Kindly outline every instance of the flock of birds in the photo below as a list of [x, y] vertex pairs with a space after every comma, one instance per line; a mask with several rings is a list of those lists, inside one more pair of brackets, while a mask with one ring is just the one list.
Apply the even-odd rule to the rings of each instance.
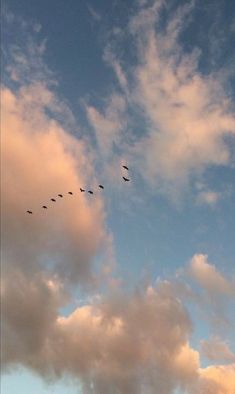
[[[122, 177], [125, 182], [129, 182], [131, 180], [123, 175]], [[92, 195], [95, 193], [91, 190], [87, 190], [87, 194], [88, 192], [91, 196]], [[125, 165], [122, 166], [125, 170], [129, 171], [129, 168]], [[97, 186], [101, 189], [104, 189], [104, 186], [101, 184], [100, 184]], [[25, 211], [29, 214], [33, 214], [33, 212], [34, 211], [30, 210]], [[86, 192], [86, 190], [80, 187], [80, 192]], [[54, 198], [49, 199], [54, 203], [56, 202], [56, 199]], [[43, 204], [42, 209], [48, 209], [48, 208], [45, 204], [44, 206]], [[63, 198], [63, 194], [58, 194], [58, 197]], [[73, 192], [69, 191], [68, 193], [69, 195], [73, 195]]]

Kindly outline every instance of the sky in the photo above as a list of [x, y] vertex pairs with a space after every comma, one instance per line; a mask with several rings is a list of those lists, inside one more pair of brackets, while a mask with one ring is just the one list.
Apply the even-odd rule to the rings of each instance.
[[[235, 394], [235, 243], [235, 75], [234, 71], [235, 3], [226, 1], [140, 0], [61, 1], [4, 0], [2, 6], [2, 34], [1, 117], [2, 251], [1, 255], [2, 339], [2, 393], [139, 394]], [[125, 183], [123, 176], [131, 180]]]

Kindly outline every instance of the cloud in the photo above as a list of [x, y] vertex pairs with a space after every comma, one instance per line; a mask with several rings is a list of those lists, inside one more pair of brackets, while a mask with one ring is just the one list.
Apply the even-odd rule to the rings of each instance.
[[[106, 231], [105, 212], [101, 195], [91, 200], [79, 192], [79, 186], [97, 187], [98, 181], [93, 164], [96, 158], [84, 141], [70, 134], [61, 117], [69, 118], [69, 124], [75, 121], [67, 105], [58, 98], [49, 81], [50, 72], [42, 62], [45, 44], [34, 49], [31, 40], [25, 55], [18, 46], [13, 50], [8, 70], [12, 82], [16, 82], [17, 88], [2, 87], [3, 120], [2, 158], [5, 169], [2, 173], [3, 195], [3, 250], [4, 266], [2, 278], [3, 320], [3, 363], [7, 369], [20, 364], [32, 369], [45, 378], [56, 378], [66, 373], [82, 381], [84, 393], [108, 393], [112, 391], [131, 394], [154, 393], [170, 394], [177, 388], [194, 393], [230, 394], [234, 384], [234, 365], [200, 368], [200, 353], [190, 346], [190, 336], [193, 328], [189, 314], [179, 298], [175, 287], [159, 281], [156, 287], [141, 288], [127, 294], [112, 277], [110, 281], [117, 292], [101, 295], [81, 306], [75, 308], [71, 314], [63, 316], [59, 309], [68, 303], [75, 287], [103, 285], [112, 268], [112, 236]], [[211, 76], [208, 81], [196, 72], [198, 53], [187, 56], [180, 52], [179, 62], [173, 50], [179, 49], [177, 41], [179, 26], [187, 9], [178, 12], [166, 29], [166, 37], [156, 34], [152, 27], [162, 3], [156, 2], [153, 7], [142, 10], [128, 27], [138, 43], [138, 65], [133, 70], [133, 79], [136, 83], [129, 97], [144, 113], [147, 126], [145, 137], [136, 136], [130, 151], [125, 142], [128, 134], [124, 132], [126, 125], [127, 99], [120, 94], [113, 93], [103, 112], [87, 104], [87, 116], [96, 134], [97, 143], [105, 157], [111, 160], [115, 145], [122, 143], [122, 156], [135, 155], [137, 166], [145, 160], [143, 177], [151, 183], [156, 183], [156, 175], [169, 182], [175, 182], [175, 178], [186, 181], [191, 171], [205, 167], [209, 162], [229, 163], [229, 153], [225, 145], [221, 152], [221, 131], [229, 118], [222, 100], [220, 113], [217, 103], [211, 103], [207, 85], [217, 88], [217, 84]], [[191, 262], [190, 271], [193, 278], [212, 298], [217, 294], [229, 296], [234, 295], [233, 284], [209, 264], [205, 255], [195, 255]], [[211, 135], [206, 137], [207, 129], [201, 128], [198, 136], [185, 133], [188, 125], [200, 115], [207, 125], [211, 123], [203, 111], [209, 105], [212, 123], [218, 120], [218, 144], [213, 145], [215, 129], [210, 125]], [[113, 66], [123, 87], [130, 85], [118, 59], [114, 57]], [[189, 154], [180, 164], [180, 152], [185, 153], [188, 137], [192, 146], [193, 165]], [[161, 148], [165, 149], [169, 162], [154, 144], [155, 138], [159, 138]], [[52, 204], [49, 199], [61, 192], [65, 197]], [[185, 286], [180, 292], [195, 297], [190, 288]], [[211, 156], [205, 148], [204, 142], [212, 143]], [[176, 98], [182, 102], [174, 102], [170, 92], [176, 90]], [[170, 119], [172, 114], [176, 116], [177, 130]], [[140, 26], [143, 31], [143, 43], [139, 42]], [[45, 213], [40, 206], [45, 203], [50, 206]], [[30, 208], [34, 211], [32, 217], [24, 212]], [[98, 260], [102, 261], [100, 269], [94, 264]], [[75, 193], [72, 197], [67, 194], [70, 189]], [[178, 142], [176, 152], [172, 141]], [[188, 105], [189, 119], [185, 109]], [[198, 137], [198, 152], [195, 146]]]
[[[92, 289], [92, 293], [102, 283], [103, 287], [114, 279], [111, 274], [115, 259], [112, 246], [112, 236], [106, 229], [105, 221], [106, 217], [102, 195], [97, 193], [95, 200], [81, 193], [79, 187], [92, 188], [97, 192], [99, 181], [96, 176], [94, 165], [94, 156], [84, 140], [78, 138], [69, 131], [75, 120], [66, 103], [60, 99], [52, 85], [49, 77], [51, 73], [43, 63], [43, 50], [39, 51], [30, 36], [26, 44], [30, 41], [30, 47], [17, 47], [17, 57], [14, 48], [10, 48], [6, 72], [11, 82], [5, 86], [1, 86], [2, 112], [1, 124], [3, 132], [1, 149], [3, 166], [2, 177], [2, 259], [3, 263], [1, 288], [2, 302], [2, 329], [4, 340], [2, 351], [3, 363], [6, 368], [20, 364], [43, 372], [48, 367], [54, 368], [50, 353], [52, 339], [56, 337], [55, 332], [58, 316], [58, 310], [68, 304], [73, 296], [75, 289]], [[27, 73], [27, 78], [19, 79], [23, 72]], [[26, 214], [27, 209], [33, 210], [33, 215]], [[57, 199], [55, 204], [50, 201], [51, 196]], [[41, 208], [44, 204], [48, 206], [47, 212]], [[63, 193], [63, 198], [58, 198], [58, 193]], [[73, 196], [69, 195], [67, 191], [73, 191]], [[59, 121], [63, 117], [67, 121]], [[61, 346], [55, 342], [53, 346]]]
[[96, 108], [92, 106], [86, 105], [86, 111], [89, 122], [95, 131], [95, 135], [98, 146], [104, 158], [113, 154], [114, 145], [118, 146], [121, 142], [122, 138], [122, 133], [125, 126], [125, 112], [126, 106], [125, 101], [121, 96], [117, 94], [113, 94], [110, 98], [109, 102], [105, 111], [104, 115], [99, 112]]
[[[125, 58], [121, 58], [116, 48], [120, 47], [120, 35], [117, 42], [113, 38], [113, 44], [108, 46], [106, 54], [122, 88], [123, 95], [127, 100], [130, 125], [129, 133], [133, 137], [128, 149], [123, 145], [124, 154], [134, 163], [136, 169], [147, 183], [159, 192], [163, 192], [175, 198], [189, 185], [191, 180], [195, 179], [209, 167], [214, 166], [230, 166], [232, 162], [232, 154], [229, 146], [225, 140], [227, 136], [234, 138], [235, 130], [235, 119], [233, 109], [233, 103], [226, 93], [224, 86], [224, 73], [211, 71], [204, 75], [199, 68], [201, 50], [195, 47], [191, 52], [186, 52], [182, 43], [182, 38], [193, 17], [193, 2], [177, 8], [173, 11], [163, 2], [155, 2], [150, 6], [142, 5], [137, 13], [131, 17], [128, 28], [121, 34], [124, 40], [130, 39], [136, 62], [130, 66], [125, 64]], [[207, 193], [200, 193], [199, 200], [213, 205], [219, 196], [208, 189]], [[106, 146], [111, 145], [113, 136], [111, 132], [107, 136]], [[139, 127], [139, 119], [141, 119], [141, 133], [137, 135], [134, 129]], [[162, 23], [162, 13], [166, 13], [166, 22]], [[105, 108], [103, 112], [108, 123], [109, 118], [105, 113]], [[134, 108], [135, 120], [131, 117]], [[120, 122], [123, 114], [119, 112]], [[116, 128], [118, 136], [121, 129]]]
[[208, 256], [201, 254], [197, 254], [192, 257], [189, 269], [189, 273], [194, 280], [204, 289], [211, 295], [216, 295], [216, 294], [220, 295], [235, 296], [235, 284], [227, 279], [220, 273], [217, 270], [213, 265], [208, 262]]
[[[56, 80], [52, 72], [45, 63], [43, 57], [46, 50], [46, 39], [39, 40], [37, 36], [41, 29], [41, 24], [32, 22], [27, 23], [19, 16], [12, 13], [5, 8], [3, 11], [3, 43], [2, 47], [4, 62], [4, 80], [9, 86], [16, 85], [18, 87], [24, 84], [32, 83], [37, 81], [43, 83], [47, 82], [48, 85], [52, 86], [57, 84]], [[10, 39], [9, 32], [14, 29], [15, 37], [14, 41]]]
[[[233, 394], [235, 365], [200, 367], [200, 356], [198, 351], [190, 347], [189, 342], [192, 326], [188, 313], [174, 293], [165, 291], [163, 282], [159, 281], [155, 288], [150, 286], [128, 294], [121, 292], [111, 293], [107, 296], [99, 296], [91, 302], [77, 308], [67, 317], [59, 315], [56, 309], [61, 300], [62, 293], [56, 279], [48, 281], [43, 275], [25, 282], [21, 276], [10, 278], [11, 285], [5, 295], [8, 303], [7, 313], [4, 312], [5, 329], [8, 333], [3, 350], [7, 355], [5, 367], [9, 368], [18, 363], [32, 369], [45, 378], [53, 379], [68, 374], [82, 383], [83, 393], [110, 393], [111, 390], [124, 393], [154, 393], [158, 391], [164, 394], [171, 394], [177, 388], [191, 394], [204, 393]], [[19, 301], [16, 309], [15, 296]], [[15, 279], [20, 286], [14, 286]]]
[[128, 81], [122, 66], [121, 66], [120, 62], [116, 56], [115, 57], [113, 50], [110, 48], [112, 47], [106, 47], [103, 58], [113, 69], [114, 71], [120, 86], [122, 89], [126, 94], [128, 97]]
[[[89, 302], [76, 308], [67, 316], [63, 316], [58, 313], [58, 307], [66, 302], [66, 294], [63, 290], [63, 283], [59, 282], [57, 277], [49, 278], [43, 273], [27, 277], [14, 271], [3, 288], [3, 333], [5, 338], [3, 350], [4, 367], [8, 369], [20, 364], [32, 369], [46, 379], [56, 379], [66, 374], [81, 382], [83, 393], [108, 393], [112, 390], [124, 393], [154, 393], [158, 390], [163, 394], [171, 394], [176, 388], [181, 389], [190, 394], [213, 393], [230, 394], [234, 379], [234, 369], [233, 364], [225, 366], [212, 366], [200, 369], [200, 353], [190, 346], [189, 342], [193, 326], [187, 310], [179, 299], [175, 287], [168, 281], [158, 281], [156, 286], [142, 287], [131, 293], [125, 293], [122, 288], [104, 296], [100, 295]], [[217, 346], [217, 359], [225, 356], [225, 346]], [[233, 361], [226, 354], [226, 361]], [[19, 286], [15, 286], [16, 281]]]
[[[49, 266], [66, 280], [77, 282], [89, 281], [93, 275], [91, 269], [92, 260], [105, 244], [105, 239], [109, 238], [106, 233], [104, 221], [105, 215], [101, 195], [92, 200], [80, 194], [79, 186], [97, 188], [98, 184], [92, 166], [92, 159], [87, 153], [84, 143], [66, 132], [55, 119], [48, 117], [46, 113], [54, 104], [54, 97], [52, 92], [39, 83], [21, 88], [18, 93], [14, 93], [8, 89], [2, 89], [3, 117], [3, 126], [2, 157], [5, 168], [3, 175], [3, 228], [5, 233], [3, 244], [6, 249], [6, 258], [9, 264], [13, 263], [26, 270], [33, 266]], [[64, 198], [52, 205], [49, 198], [56, 197], [58, 193], [64, 194]], [[33, 209], [33, 215], [29, 216], [25, 213], [27, 209]], [[45, 213], [41, 208], [44, 203], [49, 208]], [[68, 196], [70, 190], [74, 191], [74, 197]]]
[[214, 206], [219, 200], [221, 196], [220, 197], [220, 193], [210, 190], [204, 190], [199, 192], [197, 198], [197, 202], [200, 204], [206, 204], [212, 206]]
[[[176, 386], [187, 387], [197, 376], [197, 371], [199, 364], [199, 353], [189, 347], [188, 340], [191, 329], [189, 317], [179, 301], [163, 294], [156, 289], [151, 291], [143, 290], [131, 295], [116, 294], [87, 305], [77, 308], [69, 317], [55, 316], [53, 305], [55, 297], [49, 287], [39, 281], [32, 286], [30, 282], [28, 288], [20, 281], [21, 287], [14, 289], [18, 294], [21, 303], [15, 312], [15, 307], [10, 311], [9, 305], [14, 297], [14, 291], [8, 302], [7, 329], [11, 331], [6, 345], [8, 352], [8, 366], [14, 363], [21, 363], [33, 369], [44, 376], [60, 376], [66, 373], [82, 380], [84, 393], [108, 393], [112, 390], [128, 393], [155, 392], [160, 389], [163, 394], [169, 394]], [[44, 298], [51, 299], [53, 300], [47, 304], [46, 308], [42, 308]], [[24, 318], [16, 319], [21, 313]], [[25, 305], [27, 314], [23, 313]], [[38, 290], [42, 286], [42, 291]], [[14, 343], [14, 352], [12, 348]]]
[[67, 301], [67, 297], [63, 289], [63, 285], [56, 277], [52, 278], [42, 272], [38, 272], [33, 274], [24, 273], [17, 267], [6, 275], [3, 281], [1, 290], [2, 304], [2, 322], [1, 324], [3, 337], [2, 346], [2, 361], [5, 366], [14, 365], [18, 363], [28, 365], [29, 360], [36, 369], [40, 363], [40, 354], [42, 347], [46, 345], [47, 337], [53, 328], [57, 315], [57, 309]]
[[217, 337], [212, 337], [208, 339], [210, 340], [202, 340], [201, 343], [201, 348], [202, 354], [212, 361], [216, 361], [221, 360], [219, 361], [235, 362], [235, 355], [230, 349], [227, 343], [221, 340]]
[[211, 366], [204, 369], [200, 369], [200, 376], [199, 383], [196, 388], [193, 392], [193, 394], [223, 394], [233, 394], [235, 390], [235, 364], [225, 366], [221, 365], [222, 366]]
[[141, 158], [141, 152], [146, 152], [147, 160], [143, 163], [144, 173], [148, 176], [150, 181], [155, 181], [159, 176], [165, 182], [184, 184], [193, 173], [202, 171], [209, 165], [229, 164], [230, 160], [229, 147], [225, 145], [223, 138], [227, 134], [235, 135], [235, 120], [234, 116], [229, 108], [229, 104], [222, 87], [214, 75], [204, 76], [198, 72], [199, 52], [195, 50], [190, 54], [185, 54], [178, 42], [178, 38], [185, 13], [189, 10], [182, 8], [168, 24], [164, 33], [156, 34], [150, 25], [146, 35], [145, 46], [140, 45], [139, 54], [142, 60], [135, 72], [137, 86], [136, 91], [136, 97], [139, 104], [144, 108], [146, 117], [151, 125], [145, 138], [139, 142], [138, 150]]
[[98, 13], [96, 9], [89, 4], [87, 4], [87, 8], [92, 18], [97, 22], [98, 22], [102, 19], [102, 15], [101, 17], [100, 13]]

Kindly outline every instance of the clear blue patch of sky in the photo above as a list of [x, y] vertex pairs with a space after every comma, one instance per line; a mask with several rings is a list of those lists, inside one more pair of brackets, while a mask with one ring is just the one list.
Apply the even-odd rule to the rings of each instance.
[[1, 394], [18, 394], [20, 393], [29, 394], [76, 394], [82, 393], [80, 385], [78, 382], [75, 382], [68, 377], [55, 382], [47, 382], [34, 373], [23, 368], [15, 369], [11, 374], [10, 372], [6, 374], [1, 377]]

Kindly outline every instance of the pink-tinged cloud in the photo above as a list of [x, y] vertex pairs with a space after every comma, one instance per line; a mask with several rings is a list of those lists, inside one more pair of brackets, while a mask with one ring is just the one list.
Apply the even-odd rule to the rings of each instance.
[[224, 341], [217, 337], [212, 337], [207, 340], [202, 340], [201, 343], [201, 350], [202, 354], [212, 361], [220, 361], [231, 362], [235, 362], [235, 355], [230, 349], [228, 344]]
[[190, 276], [204, 289], [211, 295], [226, 295], [230, 296], [235, 297], [235, 283], [232, 281], [225, 278], [216, 268], [216, 267], [208, 262], [208, 256], [201, 254], [195, 254], [191, 260], [189, 271]]
[[190, 394], [208, 393], [231, 394], [234, 382], [234, 364], [223, 366], [211, 366], [204, 369], [200, 368], [200, 353], [189, 345], [192, 326], [188, 313], [179, 299], [177, 289], [168, 281], [158, 281], [157, 286], [139, 289], [134, 293], [126, 294], [120, 290], [102, 297], [101, 295], [85, 305], [78, 307], [68, 316], [63, 316], [58, 313], [58, 307], [66, 303], [66, 295], [63, 291], [63, 284], [56, 276], [50, 277], [43, 273], [25, 275], [16, 270], [6, 277], [2, 292], [4, 302], [3, 315], [3, 356], [4, 368], [10, 368], [20, 364], [32, 369], [43, 377], [53, 379], [69, 374], [76, 384], [77, 378], [82, 384], [84, 393], [108, 394], [113, 390], [124, 394], [153, 393], [171, 394], [178, 388]]
[[139, 142], [139, 153], [141, 159], [141, 152], [145, 151], [147, 160], [143, 162], [144, 172], [151, 182], [159, 177], [170, 183], [184, 183], [192, 173], [201, 171], [209, 165], [230, 164], [230, 153], [229, 148], [224, 142], [224, 135], [235, 135], [235, 118], [222, 86], [216, 75], [204, 76], [198, 72], [198, 65], [200, 53], [195, 50], [192, 54], [184, 54], [178, 41], [178, 37], [184, 25], [184, 20], [191, 8], [187, 6], [179, 9], [176, 15], [172, 17], [165, 31], [157, 34], [154, 31], [154, 24], [147, 21], [144, 32], [137, 29], [140, 39], [138, 45], [140, 63], [135, 72], [137, 86], [136, 91], [136, 99], [143, 108], [150, 123], [150, 127], [145, 138]]
[[123, 130], [125, 126], [125, 112], [126, 106], [125, 101], [122, 96], [117, 94], [113, 94], [110, 99], [107, 103], [107, 107], [104, 115], [99, 112], [95, 107], [87, 105], [86, 107], [86, 111], [89, 122], [95, 131], [95, 135], [98, 147], [102, 154], [103, 161], [108, 157], [113, 154], [113, 144], [119, 145], [121, 143]]
[[192, 394], [234, 394], [235, 390], [235, 363], [230, 365], [210, 366], [204, 369], [200, 369], [200, 374], [199, 383], [197, 384], [197, 388], [192, 391]]
[[[125, 138], [121, 147], [140, 174], [156, 190], [170, 194], [173, 198], [177, 198], [183, 188], [189, 184], [191, 178], [199, 176], [208, 166], [219, 165], [231, 166], [232, 160], [232, 153], [229, 146], [225, 141], [226, 136], [235, 137], [235, 119], [232, 102], [224, 90], [223, 80], [218, 73], [210, 73], [204, 76], [199, 70], [200, 50], [196, 48], [190, 53], [185, 53], [182, 45], [179, 41], [179, 37], [184, 31], [193, 9], [193, 2], [189, 4], [178, 8], [173, 15], [169, 15], [164, 30], [161, 26], [159, 16], [163, 10], [168, 12], [166, 3], [162, 1], [154, 1], [152, 7], [144, 4], [136, 15], [131, 18], [127, 33], [122, 32], [121, 36], [130, 34], [137, 61], [124, 75], [118, 67], [122, 62], [115, 50], [115, 36], [113, 46], [109, 45], [107, 52], [109, 61], [121, 85], [125, 87], [123, 94], [131, 109], [135, 109], [142, 121], [141, 134], [135, 133], [135, 123], [129, 117], [128, 136], [132, 135], [132, 145], [125, 146]], [[123, 131], [115, 126], [123, 119], [123, 110], [119, 114], [119, 121], [113, 121], [108, 115], [109, 103], [103, 113], [96, 110], [96, 119], [103, 119], [103, 124], [107, 124], [110, 130], [115, 127], [117, 137]], [[218, 198], [217, 194], [207, 192], [199, 196], [199, 201], [211, 204], [215, 203]], [[106, 147], [111, 145], [113, 133], [106, 133], [105, 142]]]
[[[5, 362], [7, 367], [18, 364], [31, 368], [43, 376], [56, 377], [68, 373], [82, 381], [84, 393], [109, 393], [113, 390], [125, 394], [161, 391], [164, 394], [170, 394], [175, 387], [187, 388], [197, 379], [199, 364], [199, 353], [190, 347], [188, 341], [191, 330], [191, 324], [186, 311], [176, 298], [163, 294], [158, 290], [143, 290], [131, 295], [112, 295], [102, 298], [98, 301], [78, 308], [68, 317], [59, 316], [55, 314], [57, 299], [57, 294], [44, 278], [40, 277], [31, 279], [28, 283], [18, 276], [20, 287], [14, 287], [13, 284], [5, 290], [5, 295], [8, 300], [8, 308], [4, 312], [5, 329], [8, 333], [4, 342], [4, 351], [7, 355]], [[16, 296], [21, 304], [16, 306]], [[42, 300], [47, 299], [46, 306]]]
[[[98, 181], [95, 177], [92, 166], [92, 158], [88, 155], [84, 143], [66, 132], [56, 120], [47, 116], [46, 111], [54, 108], [57, 104], [56, 99], [52, 92], [39, 83], [21, 88], [16, 94], [5, 88], [2, 89], [2, 128], [3, 132], [2, 145], [2, 157], [3, 167], [2, 176], [3, 196], [2, 200], [3, 214], [2, 222], [4, 235], [3, 240], [4, 255], [10, 270], [16, 266], [26, 272], [36, 270], [40, 267], [49, 267], [66, 281], [85, 283], [94, 280], [91, 268], [94, 257], [101, 252], [103, 247], [110, 244], [110, 238], [105, 229], [105, 216], [101, 194], [97, 194], [93, 200], [80, 192], [79, 187], [98, 189]], [[33, 216], [26, 213], [29, 208], [33, 211]], [[56, 198], [56, 203], [51, 203], [50, 198]], [[42, 205], [48, 206], [47, 210], [42, 210]], [[65, 196], [61, 199], [57, 196], [60, 193]], [[68, 191], [72, 191], [74, 195], [68, 195]]]

